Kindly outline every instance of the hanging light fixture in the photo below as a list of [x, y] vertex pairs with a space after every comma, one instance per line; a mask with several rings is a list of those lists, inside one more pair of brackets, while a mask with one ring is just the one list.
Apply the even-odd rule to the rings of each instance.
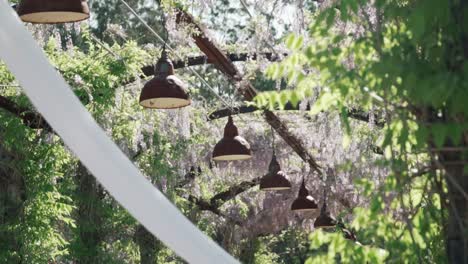
[[146, 108], [169, 109], [181, 108], [190, 105], [191, 101], [185, 83], [176, 76], [174, 74], [174, 67], [172, 63], [168, 58], [164, 46], [161, 57], [158, 61], [155, 67], [155, 77], [146, 83], [140, 95], [140, 105]]
[[272, 159], [269, 165], [269, 169], [267, 174], [261, 179], [260, 184], [260, 189], [266, 191], [272, 191], [287, 190], [291, 189], [291, 184], [288, 175], [282, 171], [279, 163], [277, 160], [275, 152], [274, 133], [272, 128], [272, 146], [273, 152]]
[[329, 211], [327, 210], [326, 191], [324, 191], [324, 202], [322, 208], [321, 207], [321, 212], [317, 219], [315, 220], [314, 224], [314, 228], [332, 228], [336, 226], [337, 222], [331, 215]]
[[224, 132], [224, 137], [215, 145], [213, 153], [213, 160], [218, 161], [223, 161], [244, 160], [249, 159], [252, 157], [249, 143], [243, 138], [239, 135], [237, 127], [234, 125], [232, 116], [229, 116], [228, 121], [225, 127]]
[[260, 184], [260, 189], [266, 191], [270, 191], [287, 190], [291, 189], [291, 184], [287, 175], [281, 170], [280, 165], [277, 160], [274, 152], [269, 166], [269, 170], [267, 174], [261, 179]]
[[89, 7], [86, 0], [22, 0], [17, 7], [17, 12], [21, 19], [25, 22], [44, 24], [52, 24], [82, 21], [89, 18]]
[[312, 196], [310, 196], [308, 191], [305, 185], [305, 179], [303, 178], [301, 186], [299, 190], [298, 197], [294, 201], [291, 206], [291, 210], [297, 212], [311, 211], [315, 211], [319, 208], [315, 200]]

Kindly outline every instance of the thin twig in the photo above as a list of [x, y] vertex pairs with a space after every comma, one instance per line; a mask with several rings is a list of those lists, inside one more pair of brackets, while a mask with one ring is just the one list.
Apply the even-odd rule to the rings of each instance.
[[[464, 197], [468, 202], [468, 195], [464, 190], [459, 184], [447, 170], [445, 170], [443, 165], [439, 160], [435, 159], [434, 160], [438, 168], [445, 171], [445, 176], [453, 185]], [[445, 161], [444, 162], [445, 164]]]

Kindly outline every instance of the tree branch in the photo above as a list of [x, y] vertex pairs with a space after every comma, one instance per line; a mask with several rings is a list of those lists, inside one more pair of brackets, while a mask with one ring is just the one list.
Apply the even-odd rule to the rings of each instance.
[[33, 129], [44, 129], [48, 131], [53, 131], [49, 124], [45, 120], [40, 114], [34, 111], [27, 108], [21, 107], [11, 100], [5, 97], [0, 95], [0, 107], [19, 118], [23, 121], [23, 124]]
[[[236, 220], [234, 220], [223, 214], [219, 208], [226, 202], [234, 198], [238, 195], [259, 184], [261, 177], [250, 180], [241, 182], [241, 183], [232, 186], [227, 190], [214, 195], [211, 199], [203, 199], [190, 194], [184, 198], [195, 205], [202, 211], [209, 211], [217, 215], [230, 220], [239, 225], [242, 225], [242, 223]], [[199, 167], [196, 168], [192, 166], [189, 172], [185, 175], [184, 179], [180, 183], [175, 186], [178, 188], [182, 188], [200, 174], [201, 172]]]
[[202, 211], [209, 211], [234, 223], [237, 225], [241, 226], [243, 223], [240, 221], [227, 216], [223, 213], [216, 207], [211, 204], [205, 200], [196, 197], [192, 195], [189, 195], [187, 199], [189, 201], [194, 204]]
[[[251, 180], [241, 182], [241, 183], [232, 186], [228, 188], [228, 190], [215, 194], [212, 198], [208, 199], [204, 199], [196, 197], [190, 194], [187, 199], [198, 206], [200, 210], [205, 211], [210, 211], [218, 215], [223, 216], [219, 209], [224, 203], [234, 198], [238, 195], [242, 193], [259, 184], [261, 177], [258, 177]], [[178, 184], [179, 188], [183, 187], [183, 184]]]
[[258, 177], [248, 181], [244, 181], [236, 185], [232, 186], [227, 190], [223, 192], [217, 194], [213, 196], [210, 200], [210, 204], [214, 205], [218, 207], [222, 206], [225, 202], [234, 198], [238, 195], [242, 193], [259, 184], [260, 182], [261, 177]]
[[187, 198], [187, 200], [191, 202], [196, 205], [202, 211], [210, 211], [217, 215], [224, 216], [220, 211], [218, 207], [215, 206], [208, 201], [201, 198], [196, 197], [190, 194], [189, 194]]

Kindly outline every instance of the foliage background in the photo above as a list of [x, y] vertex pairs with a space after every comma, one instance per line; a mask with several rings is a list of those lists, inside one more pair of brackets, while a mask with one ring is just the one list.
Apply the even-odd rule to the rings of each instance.
[[[231, 187], [254, 181], [266, 173], [272, 150], [272, 133], [259, 112], [234, 118], [243, 135], [250, 143], [256, 156], [247, 162], [215, 163], [211, 161], [211, 149], [222, 135], [225, 119], [206, 121], [213, 110], [225, 108], [218, 96], [235, 106], [245, 105], [236, 88], [214, 66], [207, 63], [193, 67], [210, 84], [211, 90], [187, 69], [177, 69], [177, 74], [190, 85], [194, 101], [191, 107], [178, 110], [144, 110], [138, 104], [139, 93], [148, 77], [142, 76], [141, 67], [153, 64], [161, 51], [161, 45], [119, 1], [95, 0], [90, 2], [93, 13], [89, 22], [52, 26], [27, 25], [50, 59], [100, 125], [153, 184], [167, 195], [190, 220], [243, 263], [466, 263], [467, 185], [466, 167], [468, 71], [466, 44], [467, 7], [463, 2], [426, 0], [410, 1], [357, 0], [341, 1], [246, 1], [251, 17], [240, 2], [222, 1], [128, 1], [156, 32], [167, 38], [179, 55], [185, 58], [201, 54], [188, 35], [191, 29], [176, 26], [174, 7], [182, 5], [210, 30], [210, 35], [226, 52], [256, 54], [258, 59], [235, 63], [262, 94], [256, 98], [256, 105], [274, 110], [319, 162], [324, 173], [316, 174], [276, 135], [276, 150], [283, 170], [291, 176], [292, 191], [265, 193], [252, 186], [209, 209], [200, 205]], [[53, 132], [40, 120], [5, 65], [0, 65], [0, 263], [184, 263], [141, 226], [107, 194]], [[328, 206], [340, 223], [334, 230], [314, 230], [313, 223], [318, 213], [299, 214], [289, 211], [303, 177], [310, 192], [322, 205], [324, 190], [329, 193]], [[279, 55], [280, 61], [272, 62], [259, 54], [267, 52]], [[281, 110], [288, 104], [299, 105], [296, 111]], [[345, 239], [348, 231], [357, 237], [356, 241]]]

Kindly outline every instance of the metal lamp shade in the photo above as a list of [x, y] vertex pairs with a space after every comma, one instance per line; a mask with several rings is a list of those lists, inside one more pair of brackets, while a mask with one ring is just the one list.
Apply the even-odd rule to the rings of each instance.
[[24, 22], [43, 24], [51, 24], [73, 22], [81, 21], [89, 18], [89, 6], [85, 0], [22, 0], [17, 7], [17, 13]]
[[157, 63], [155, 69], [155, 77], [145, 84], [140, 96], [140, 105], [146, 108], [165, 109], [170, 109], [181, 108], [190, 105], [191, 103], [187, 88], [184, 82], [174, 75], [174, 67], [171, 61], [167, 57], [166, 53], [164, 51], [162, 57]]
[[321, 212], [317, 219], [315, 220], [314, 224], [314, 228], [332, 228], [336, 226], [337, 222], [330, 214], [327, 210], [326, 207], [326, 202], [324, 202], [324, 204], [321, 210]]
[[280, 165], [277, 160], [274, 153], [269, 166], [269, 172], [261, 179], [260, 184], [260, 189], [266, 191], [272, 191], [287, 190], [291, 189], [291, 184], [287, 175], [281, 170]]
[[332, 228], [336, 226], [336, 220], [328, 214], [322, 214], [315, 220], [314, 225], [314, 227], [317, 228]]
[[310, 196], [305, 184], [304, 180], [303, 180], [299, 191], [298, 198], [294, 200], [294, 201], [291, 206], [291, 210], [296, 212], [315, 211], [319, 208], [315, 200], [312, 196]]
[[227, 124], [224, 131], [224, 136], [215, 146], [213, 152], [213, 160], [218, 161], [224, 161], [243, 160], [250, 159], [252, 156], [250, 146], [248, 142], [243, 138], [239, 136], [238, 129], [234, 124], [231, 116], [229, 116]]

